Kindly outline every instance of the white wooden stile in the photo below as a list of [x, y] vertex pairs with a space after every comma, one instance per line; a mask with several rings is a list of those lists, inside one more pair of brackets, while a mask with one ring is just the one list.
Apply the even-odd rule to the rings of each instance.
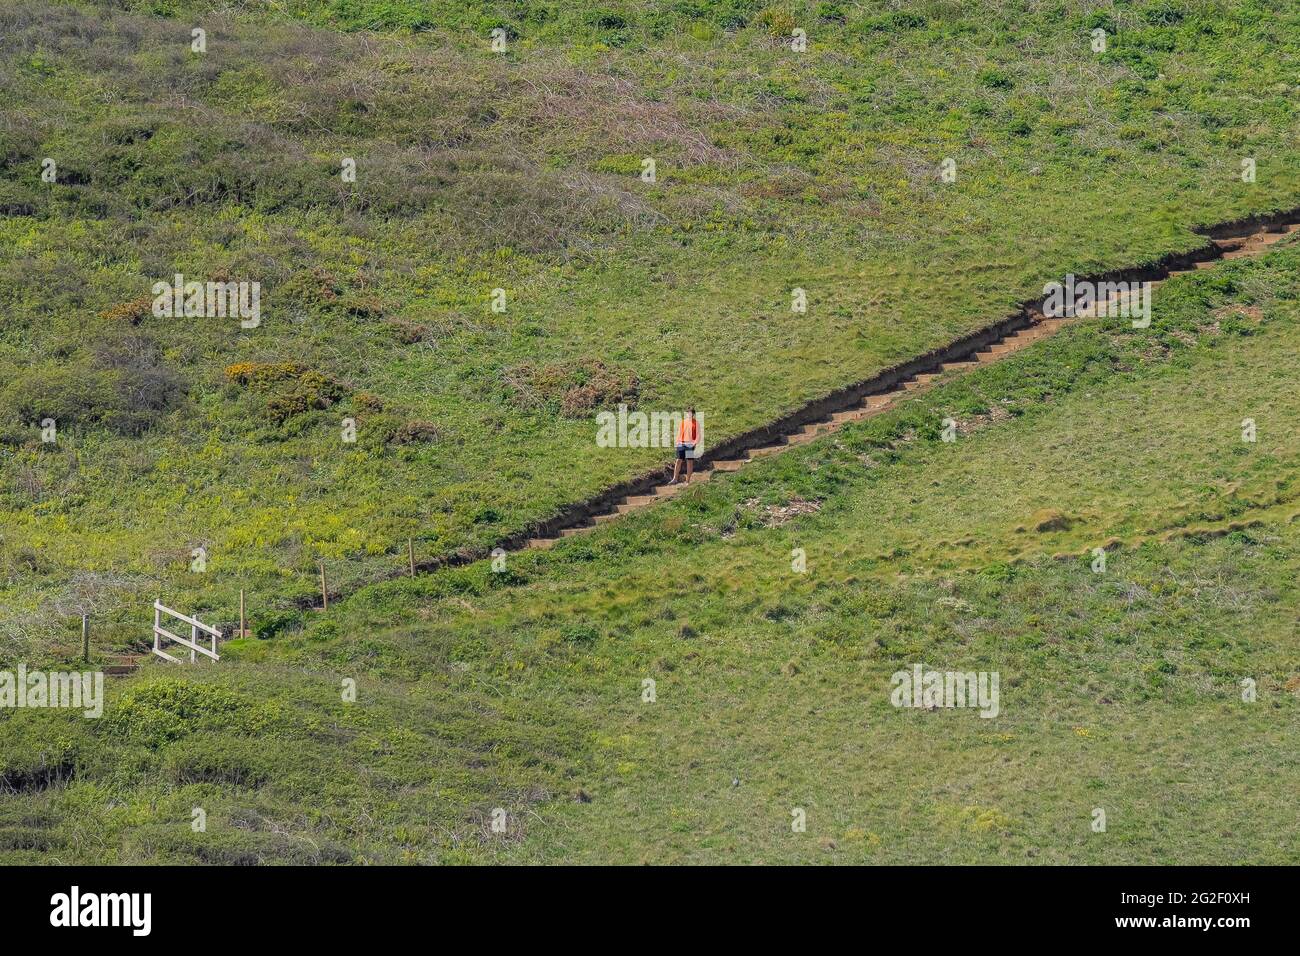
[[[174, 663], [182, 663], [182, 659], [162, 650], [159, 639], [163, 637], [190, 649], [190, 663], [196, 663], [198, 653], [215, 660], [220, 660], [217, 650], [217, 641], [221, 634], [219, 630], [196, 619], [166, 607], [157, 599], [154, 603], [155, 618], [153, 630], [154, 638], [153, 654]], [[190, 636], [187, 640], [162, 627], [162, 614], [190, 625]], [[199, 644], [201, 634], [210, 637], [210, 649]]]

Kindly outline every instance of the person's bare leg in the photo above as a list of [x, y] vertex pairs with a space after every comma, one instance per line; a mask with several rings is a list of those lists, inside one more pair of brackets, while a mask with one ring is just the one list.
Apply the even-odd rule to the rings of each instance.
[[687, 457], [687, 466], [686, 483], [689, 484], [693, 475], [694, 459]]
[[674, 463], [673, 476], [671, 482], [673, 484], [677, 483], [679, 479], [681, 464], [681, 459], [675, 459]]

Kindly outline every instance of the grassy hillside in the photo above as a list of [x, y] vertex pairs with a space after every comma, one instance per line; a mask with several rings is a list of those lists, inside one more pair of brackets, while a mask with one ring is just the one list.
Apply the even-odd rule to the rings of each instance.
[[[1190, 226], [1300, 203], [1295, 86], [1298, 14], [1286, 3], [913, 4], [905, 14], [885, 3], [765, 5], [718, 4], [241, 3], [223, 18], [197, 2], [10, 3], [1, 14], [0, 289], [7, 306], [0, 353], [0, 658], [18, 661], [67, 645], [78, 610], [93, 607], [103, 649], [137, 641], [147, 601], [156, 595], [229, 624], [241, 586], [251, 594], [255, 625], [269, 636], [292, 601], [312, 593], [317, 560], [347, 590], [400, 567], [409, 535], [422, 558], [492, 541], [663, 460], [663, 452], [596, 448], [594, 413], [625, 398], [646, 410], [699, 406], [711, 441], [768, 421], [803, 402], [989, 322], [1060, 274], [1139, 262], [1199, 243]], [[176, 274], [261, 282], [264, 322], [252, 331], [226, 319], [159, 319], [148, 312], [151, 284]], [[508, 27], [507, 53], [492, 53], [487, 31]], [[790, 312], [792, 288], [808, 290], [808, 314]], [[41, 442], [39, 421], [56, 419], [58, 443]], [[1110, 31], [1106, 53], [1092, 51], [1090, 30]], [[1241, 158], [1257, 160], [1256, 182], [1240, 180]], [[206, 573], [190, 573], [192, 550], [208, 552]], [[196, 24], [207, 30], [206, 53], [189, 48]], [[343, 418], [357, 420], [356, 444], [340, 440]], [[492, 289], [506, 290], [507, 312], [491, 311]], [[794, 28], [807, 31], [807, 52], [789, 48]], [[939, 165], [955, 160], [957, 182], [941, 183]], [[656, 159], [656, 183], [639, 178], [645, 157]], [[346, 158], [357, 163], [356, 183], [339, 178]], [[40, 179], [45, 157], [59, 169], [55, 183]]]
[[[483, 564], [371, 587], [272, 640], [232, 641], [222, 665], [178, 672], [159, 667], [117, 686], [100, 722], [27, 711], [1, 716], [0, 763], [12, 794], [0, 798], [0, 833], [6, 861], [372, 861], [1296, 863], [1291, 796], [1300, 782], [1297, 620], [1300, 613], [1300, 441], [1291, 375], [1300, 347], [1300, 245], [1291, 239], [1263, 256], [1173, 280], [1157, 290], [1153, 328], [1134, 331], [1125, 320], [1089, 320], [880, 415], [541, 553], [512, 556], [503, 575]], [[989, 720], [972, 710], [901, 710], [890, 705], [890, 674], [915, 665], [1001, 674], [1001, 713]], [[941, 441], [942, 417], [961, 422], [957, 442]], [[207, 810], [207, 833], [190, 830], [192, 808]], [[1091, 547], [1109, 547], [1105, 571], [1093, 570]], [[791, 832], [792, 808], [806, 810], [807, 832]], [[493, 809], [508, 812], [506, 833], [491, 831]], [[1241, 420], [1256, 421], [1257, 441], [1242, 441]], [[341, 700], [344, 680], [356, 681], [356, 702]], [[1092, 832], [1095, 809], [1106, 811], [1106, 832]], [[1242, 700], [1245, 678], [1257, 684], [1258, 700]], [[790, 564], [795, 548], [808, 558], [803, 574]], [[655, 680], [655, 702], [643, 701], [644, 680]]]

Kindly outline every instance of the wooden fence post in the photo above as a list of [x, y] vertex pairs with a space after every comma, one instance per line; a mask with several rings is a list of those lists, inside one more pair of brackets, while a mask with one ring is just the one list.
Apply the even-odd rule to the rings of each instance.
[[89, 637], [90, 633], [89, 622], [89, 615], [83, 612], [81, 624], [83, 653], [83, 662], [89, 662]]
[[240, 602], [239, 611], [239, 630], [238, 637], [243, 638], [247, 636], [245, 608], [245, 591], [241, 587], [239, 598]]
[[411, 577], [415, 577], [415, 561], [412, 538], [408, 536], [408, 556], [409, 572]]
[[320, 573], [321, 587], [323, 606], [323, 610], [328, 611], [328, 592], [325, 565], [322, 560], [320, 563]]

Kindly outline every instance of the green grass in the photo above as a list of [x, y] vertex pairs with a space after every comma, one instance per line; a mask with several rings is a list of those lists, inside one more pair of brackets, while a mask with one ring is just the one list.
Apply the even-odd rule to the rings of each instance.
[[[189, 862], [457, 862], [1296, 863], [1291, 802], [1300, 774], [1295, 622], [1300, 609], [1294, 397], [1285, 385], [1300, 347], [1300, 248], [1292, 240], [1261, 258], [1174, 280], [1156, 292], [1153, 328], [1133, 331], [1124, 320], [1089, 320], [871, 419], [541, 553], [510, 556], [505, 575], [478, 565], [373, 586], [269, 640], [232, 641], [222, 665], [179, 672], [159, 667], [116, 685], [101, 722], [25, 710], [1, 715], [0, 767], [14, 794], [0, 798], [6, 861]], [[915, 665], [1001, 674], [1001, 714], [989, 721], [970, 710], [911, 711], [890, 706], [890, 674]], [[1016, 530], [1045, 508], [1073, 521], [1065, 531]], [[1103, 574], [1090, 569], [1088, 547], [1117, 537]], [[941, 442], [938, 421], [947, 414], [969, 424], [956, 443]], [[1241, 418], [1257, 419], [1258, 442], [1241, 442]], [[208, 811], [207, 833], [189, 829], [194, 806]], [[510, 814], [505, 835], [488, 826], [495, 807]], [[794, 807], [807, 810], [807, 833], [790, 831]], [[807, 573], [792, 571], [792, 549], [807, 551]], [[1242, 700], [1242, 679], [1256, 681], [1258, 701]], [[343, 680], [356, 680], [357, 702], [342, 701]], [[656, 681], [656, 702], [642, 702], [644, 679]], [[1096, 808], [1106, 811], [1106, 832], [1090, 830]]]
[[[68, 645], [77, 610], [93, 604], [101, 650], [134, 643], [154, 595], [231, 624], [242, 586], [263, 630], [313, 591], [318, 560], [347, 591], [401, 567], [408, 535], [423, 558], [493, 542], [609, 485], [660, 464], [663, 453], [595, 447], [594, 409], [566, 416], [561, 401], [597, 360], [649, 410], [698, 405], [713, 443], [986, 323], [1060, 275], [1140, 262], [1199, 244], [1189, 227], [1300, 202], [1294, 102], [1296, 14], [1281, 4], [1149, 2], [1074, 8], [924, 4], [909, 18], [882, 4], [831, 6], [685, 5], [512, 5], [507, 20], [519, 36], [504, 57], [488, 51], [485, 33], [500, 11], [475, 4], [245, 4], [227, 21], [194, 4], [17, 5], [4, 13], [6, 124], [0, 134], [0, 290], [8, 306], [0, 344], [1, 657], [13, 660]], [[129, 306], [174, 272], [263, 282], [265, 322], [251, 333], [219, 320], [130, 319]], [[296, 361], [338, 383], [340, 400], [277, 422], [262, 397], [227, 382], [223, 369], [239, 363]], [[809, 24], [810, 52], [797, 55], [779, 40], [791, 22]], [[41, 445], [37, 421], [52, 410], [61, 424], [58, 446]], [[419, 422], [437, 427], [434, 439], [400, 445], [393, 437]], [[208, 53], [189, 53], [189, 29], [208, 24]], [[1089, 29], [1113, 28], [1109, 53], [1092, 53]], [[790, 313], [792, 287], [809, 290], [808, 315]], [[658, 159], [658, 183], [638, 180], [641, 156]], [[541, 371], [562, 384], [540, 399], [530, 385]], [[358, 159], [356, 185], [338, 179], [342, 156]], [[60, 182], [40, 182], [43, 157], [58, 158]], [[357, 445], [339, 441], [342, 418], [359, 421]], [[1258, 182], [1239, 180], [1241, 157], [1257, 158]], [[187, 571], [195, 547], [209, 552], [206, 574]], [[938, 182], [943, 158], [957, 160], [958, 182]], [[489, 311], [491, 289], [507, 290], [508, 312]], [[156, 399], [145, 413], [129, 398], [145, 388]]]

